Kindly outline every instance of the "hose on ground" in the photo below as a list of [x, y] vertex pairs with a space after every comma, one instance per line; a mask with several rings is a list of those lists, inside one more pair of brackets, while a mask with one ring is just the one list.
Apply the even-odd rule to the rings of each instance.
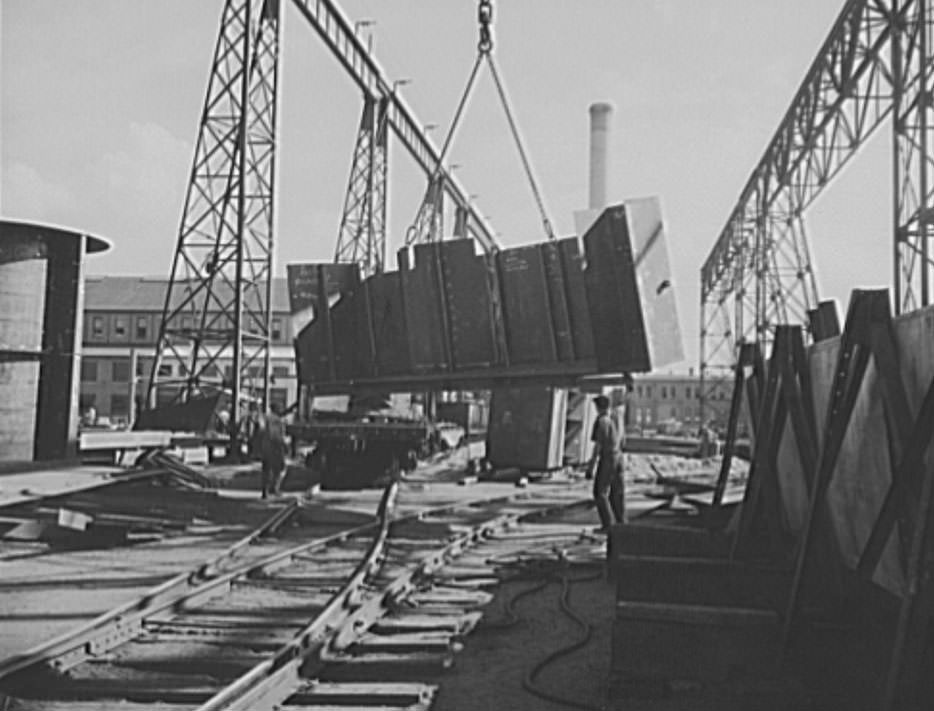
[[576, 579], [569, 577], [565, 571], [559, 576], [562, 587], [560, 602], [562, 611], [579, 626], [583, 634], [578, 640], [569, 645], [560, 648], [551, 653], [535, 665], [527, 674], [523, 680], [523, 688], [530, 693], [542, 699], [563, 705], [588, 711], [602, 711], [602, 707], [573, 699], [569, 699], [550, 692], [537, 685], [535, 681], [539, 674], [547, 667], [559, 659], [569, 655], [589, 644], [593, 634], [592, 626], [581, 618], [573, 609], [570, 603], [571, 584], [592, 581], [602, 577], [602, 572]]

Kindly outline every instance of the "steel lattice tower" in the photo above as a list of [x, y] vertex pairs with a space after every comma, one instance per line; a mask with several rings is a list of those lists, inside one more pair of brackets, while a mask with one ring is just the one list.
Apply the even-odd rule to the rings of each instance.
[[363, 111], [358, 131], [339, 230], [334, 262], [359, 264], [366, 275], [383, 271], [386, 255], [386, 195], [388, 164], [388, 136], [386, 116], [387, 101], [365, 96]]
[[701, 317], [700, 370], [703, 383], [701, 405], [715, 392], [724, 388], [741, 343], [769, 344], [776, 324], [808, 324], [808, 312], [818, 305], [818, 291], [805, 230], [804, 213], [878, 127], [893, 114], [894, 285], [897, 314], [931, 304], [934, 279], [934, 234], [932, 230], [932, 161], [934, 109], [931, 98], [934, 87], [934, 0], [848, 0], [817, 56], [758, 165], [754, 169], [701, 272]]
[[[279, 52], [279, 0], [227, 0], [224, 6], [163, 313], [149, 389], [149, 405], [170, 399], [181, 402], [202, 394], [216, 393], [222, 386], [229, 389], [232, 422], [238, 424], [246, 396], [264, 408], [268, 398], [277, 92]], [[233, 361], [229, 372], [222, 372], [219, 366], [221, 361]]]

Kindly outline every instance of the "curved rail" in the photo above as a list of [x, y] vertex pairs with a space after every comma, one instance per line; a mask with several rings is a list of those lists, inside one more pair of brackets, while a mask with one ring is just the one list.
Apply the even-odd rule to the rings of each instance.
[[[253, 711], [276, 708], [299, 690], [308, 675], [308, 666], [314, 654], [329, 648], [339, 650], [346, 648], [391, 607], [412, 591], [417, 580], [430, 574], [445, 565], [449, 558], [462, 552], [471, 545], [523, 519], [538, 516], [590, 502], [589, 498], [543, 508], [531, 512], [515, 512], [498, 516], [473, 526], [398, 575], [378, 593], [365, 600], [353, 601], [384, 549], [390, 524], [388, 508], [381, 505], [382, 510], [380, 534], [371, 546], [365, 559], [357, 568], [354, 574], [332, 598], [319, 616], [269, 659], [260, 663], [198, 707], [196, 711]], [[424, 510], [402, 517], [394, 522], [416, 519], [458, 508], [467, 508], [478, 503], [503, 503], [533, 496], [524, 492], [508, 496], [443, 506]]]

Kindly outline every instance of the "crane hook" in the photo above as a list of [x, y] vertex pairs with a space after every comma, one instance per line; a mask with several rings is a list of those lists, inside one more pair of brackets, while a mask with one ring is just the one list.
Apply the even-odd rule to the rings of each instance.
[[491, 0], [479, 0], [478, 9], [478, 21], [480, 25], [480, 39], [478, 45], [478, 51], [483, 55], [489, 54], [493, 47], [493, 43], [491, 29], [493, 13], [493, 9]]

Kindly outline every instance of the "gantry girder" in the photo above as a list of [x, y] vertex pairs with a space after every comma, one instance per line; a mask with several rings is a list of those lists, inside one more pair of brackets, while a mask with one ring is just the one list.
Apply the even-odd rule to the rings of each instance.
[[488, 252], [496, 251], [498, 245], [494, 231], [471, 203], [468, 194], [457, 180], [440, 161], [440, 154], [427, 136], [412, 110], [396, 90], [396, 85], [387, 79], [382, 69], [366, 45], [357, 35], [352, 24], [333, 0], [292, 0], [302, 15], [314, 28], [353, 78], [365, 96], [377, 101], [386, 101], [386, 122], [425, 174], [440, 185], [442, 193], [451, 200], [455, 209], [464, 216], [467, 232]]
[[848, 0], [810, 68], [759, 163], [755, 167], [701, 271], [701, 351], [702, 402], [714, 389], [721, 388], [741, 343], [767, 344], [777, 323], [808, 323], [808, 311], [817, 307], [818, 290], [804, 225], [805, 211], [873, 133], [893, 112], [895, 222], [894, 229], [896, 310], [903, 312], [931, 303], [930, 285], [932, 278], [930, 209], [931, 51], [931, 0]]
[[[239, 423], [245, 393], [264, 408], [268, 397], [276, 127], [279, 44], [279, 0], [225, 0], [177, 242], [149, 386], [149, 405], [165, 404], [166, 394], [173, 400], [186, 401], [197, 395], [213, 394], [223, 387], [232, 394], [230, 405], [232, 420]], [[219, 367], [224, 361], [233, 361], [229, 372]]]

